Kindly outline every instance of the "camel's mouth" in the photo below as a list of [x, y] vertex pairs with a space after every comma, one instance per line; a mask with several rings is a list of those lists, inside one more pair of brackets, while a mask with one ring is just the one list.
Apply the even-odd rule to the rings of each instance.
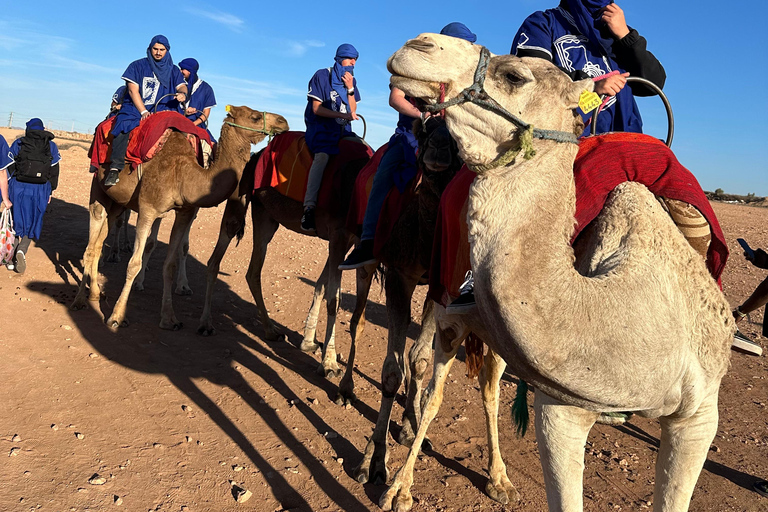
[[393, 73], [390, 79], [391, 85], [401, 90], [407, 95], [415, 99], [420, 99], [430, 104], [436, 103], [441, 93], [441, 88], [439, 82], [428, 82], [417, 79], [404, 76]]

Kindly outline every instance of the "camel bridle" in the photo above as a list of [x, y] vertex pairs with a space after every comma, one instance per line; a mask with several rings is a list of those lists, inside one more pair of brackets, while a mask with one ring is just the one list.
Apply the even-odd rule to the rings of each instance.
[[238, 128], [244, 129], [246, 130], [264, 134], [268, 136], [269, 143], [276, 134], [273, 129], [267, 131], [266, 115], [266, 111], [261, 112], [263, 121], [263, 129], [249, 127], [231, 122], [225, 120], [225, 124]]
[[457, 96], [446, 101], [424, 107], [426, 111], [433, 113], [441, 111], [453, 106], [469, 102], [475, 104], [493, 112], [513, 123], [522, 131], [530, 131], [533, 137], [546, 140], [552, 140], [556, 142], [578, 144], [578, 139], [575, 134], [568, 132], [535, 128], [510, 112], [489, 95], [484, 88], [484, 84], [491, 55], [489, 50], [485, 47], [481, 47], [479, 61], [474, 76], [474, 83], [460, 92]]

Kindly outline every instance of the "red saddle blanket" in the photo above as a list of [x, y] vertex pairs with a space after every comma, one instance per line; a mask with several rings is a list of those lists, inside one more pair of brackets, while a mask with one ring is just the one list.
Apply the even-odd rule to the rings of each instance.
[[[374, 241], [374, 255], [378, 256], [389, 240], [395, 225], [405, 207], [414, 196], [416, 188], [421, 178], [420, 169], [407, 185], [402, 194], [395, 185], [389, 191], [381, 209], [377, 225]], [[388, 148], [388, 143], [379, 148], [368, 163], [361, 171], [357, 178], [347, 220], [347, 230], [360, 235], [374, 178], [382, 158]]]
[[[705, 218], [711, 231], [711, 240], [707, 254], [707, 267], [718, 284], [728, 256], [728, 249], [720, 226], [708, 200], [693, 174], [680, 164], [670, 149], [662, 142], [648, 135], [628, 133], [613, 133], [582, 139], [574, 165], [574, 175], [576, 187], [576, 227], [571, 243], [575, 241], [581, 231], [593, 221], [602, 210], [611, 191], [622, 182], [631, 181], [642, 183], [655, 195], [692, 204]], [[470, 265], [468, 237], [466, 219], [469, 188], [476, 177], [475, 173], [464, 167], [449, 184], [441, 198], [431, 261], [429, 297], [445, 306], [459, 295], [459, 288]]]
[[[254, 177], [254, 190], [265, 187], [275, 188], [281, 194], [298, 201], [304, 201], [310, 168], [313, 160], [313, 155], [306, 146], [304, 132], [290, 131], [276, 135], [264, 150], [256, 165]], [[363, 159], [368, 160], [374, 155], [369, 146], [354, 139], [341, 139], [339, 146], [339, 154], [331, 157], [324, 172], [317, 202], [318, 208], [331, 209], [335, 205], [339, 204], [342, 174], [341, 172], [349, 162]]]
[[[212, 142], [206, 130], [201, 129], [180, 113], [171, 111], [163, 111], [151, 115], [141, 121], [138, 127], [131, 131], [130, 138], [126, 153], [126, 162], [134, 168], [140, 164], [149, 160], [160, 150], [170, 134], [174, 130], [184, 133], [192, 146], [195, 150], [198, 161], [202, 166], [202, 151], [200, 145], [202, 139], [212, 146]], [[113, 116], [98, 124], [89, 153], [91, 160], [91, 165], [97, 168], [111, 159], [112, 130], [117, 116]]]

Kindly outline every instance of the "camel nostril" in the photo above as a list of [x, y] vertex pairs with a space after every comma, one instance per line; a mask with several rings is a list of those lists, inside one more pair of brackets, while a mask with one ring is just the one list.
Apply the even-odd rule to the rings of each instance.
[[412, 39], [408, 41], [405, 45], [407, 48], [418, 51], [427, 53], [433, 51], [437, 48], [436, 44], [425, 38], [420, 39]]

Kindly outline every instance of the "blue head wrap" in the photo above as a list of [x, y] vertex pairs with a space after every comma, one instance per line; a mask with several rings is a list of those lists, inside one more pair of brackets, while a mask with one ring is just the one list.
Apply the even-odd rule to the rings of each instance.
[[477, 39], [476, 34], [472, 33], [468, 27], [462, 23], [458, 22], [452, 22], [445, 26], [440, 32], [440, 34], [449, 36], [465, 40], [471, 43], [475, 43]]
[[357, 59], [359, 54], [355, 47], [350, 44], [343, 44], [338, 47], [334, 58], [335, 64], [331, 71], [331, 83], [332, 89], [336, 91], [345, 105], [349, 106], [347, 89], [341, 78], [347, 72], [354, 75], [354, 65], [350, 66], [342, 66], [341, 63], [343, 59]]
[[610, 57], [612, 53], [612, 47], [613, 39], [603, 37], [601, 34], [597, 24], [602, 22], [601, 18], [603, 9], [614, 1], [612, 0], [564, 0], [563, 2], [573, 17], [579, 32], [584, 36], [601, 47], [603, 55]]
[[[170, 53], [170, 45], [167, 38], [162, 35], [158, 35], [153, 37], [147, 49], [147, 58], [153, 72], [160, 82], [167, 88], [172, 89], [171, 78], [173, 63]], [[155, 61], [151, 52], [151, 48], [158, 43], [159, 43], [166, 47], [168, 51], [160, 61]]]
[[44, 130], [45, 128], [43, 123], [41, 119], [37, 118], [31, 118], [26, 124], [26, 129], [29, 130]]
[[189, 94], [190, 96], [192, 92], [192, 88], [194, 84], [198, 79], [197, 73], [199, 69], [199, 63], [193, 58], [187, 58], [182, 60], [179, 64], [179, 68], [190, 72], [190, 77], [187, 79]]

